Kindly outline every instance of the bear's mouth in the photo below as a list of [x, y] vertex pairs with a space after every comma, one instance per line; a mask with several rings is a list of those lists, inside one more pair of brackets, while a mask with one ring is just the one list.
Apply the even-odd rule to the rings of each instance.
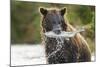
[[60, 30], [53, 30], [53, 32], [57, 35], [61, 34], [62, 31]]
[[62, 30], [60, 26], [58, 25], [56, 26], [54, 26], [52, 31], [56, 34], [58, 35], [61, 34]]

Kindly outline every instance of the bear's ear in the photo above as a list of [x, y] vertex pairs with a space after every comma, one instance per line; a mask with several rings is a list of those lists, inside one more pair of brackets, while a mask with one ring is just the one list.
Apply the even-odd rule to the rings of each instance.
[[66, 12], [66, 8], [64, 8], [60, 10], [61, 15], [63, 16]]
[[48, 10], [44, 8], [40, 8], [40, 12], [42, 15], [46, 15], [48, 11], [46, 11]]

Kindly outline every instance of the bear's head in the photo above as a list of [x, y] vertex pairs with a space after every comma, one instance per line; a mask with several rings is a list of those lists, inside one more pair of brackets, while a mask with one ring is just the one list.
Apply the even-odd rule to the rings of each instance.
[[42, 24], [43, 32], [47, 32], [52, 31], [56, 34], [60, 34], [62, 30], [63, 31], [66, 31], [67, 25], [65, 23], [64, 16], [66, 12], [66, 8], [61, 9], [57, 10], [58, 9], [52, 9], [40, 8], [40, 13], [41, 13], [43, 17]]

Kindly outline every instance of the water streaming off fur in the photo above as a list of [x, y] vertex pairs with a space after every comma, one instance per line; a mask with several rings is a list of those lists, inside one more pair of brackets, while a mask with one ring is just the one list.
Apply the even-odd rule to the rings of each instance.
[[63, 46], [65, 37], [68, 41], [70, 39], [68, 38], [74, 37], [76, 34], [81, 32], [85, 30], [82, 28], [80, 29], [76, 31], [71, 32], [61, 31], [61, 34], [55, 34], [53, 31], [47, 32], [45, 34], [46, 37], [55, 38], [57, 42], [56, 49], [56, 50], [52, 52], [52, 53], [47, 56], [48, 59], [49, 57], [54, 55], [59, 51], [60, 51]]
[[52, 53], [47, 56], [48, 59], [49, 57], [54, 55], [59, 51], [60, 51], [63, 46], [64, 42], [63, 38], [61, 37], [56, 37], [57, 45], [56, 46], [56, 50], [52, 52]]

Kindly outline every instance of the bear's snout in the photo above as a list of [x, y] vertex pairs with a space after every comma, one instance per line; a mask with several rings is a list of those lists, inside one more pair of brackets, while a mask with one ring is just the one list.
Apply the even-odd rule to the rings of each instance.
[[61, 30], [57, 29], [59, 30], [57, 30], [52, 31], [56, 34], [61, 34]]

